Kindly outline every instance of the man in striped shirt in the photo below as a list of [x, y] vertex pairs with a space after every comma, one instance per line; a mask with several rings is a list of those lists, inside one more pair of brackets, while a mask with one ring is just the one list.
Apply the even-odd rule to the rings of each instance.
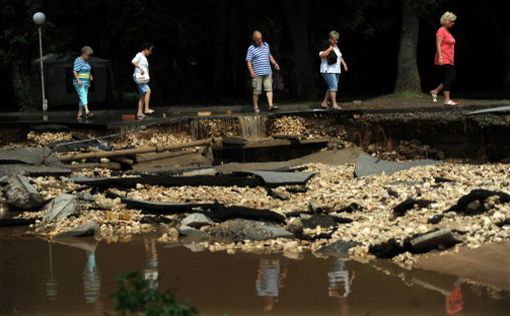
[[253, 104], [255, 113], [259, 113], [258, 101], [263, 87], [268, 100], [269, 110], [272, 111], [277, 109], [277, 107], [273, 105], [272, 80], [272, 74], [271, 63], [278, 72], [281, 69], [273, 57], [270, 52], [269, 44], [263, 41], [261, 31], [253, 31], [253, 44], [248, 49], [246, 57], [247, 66], [252, 79], [253, 95]]

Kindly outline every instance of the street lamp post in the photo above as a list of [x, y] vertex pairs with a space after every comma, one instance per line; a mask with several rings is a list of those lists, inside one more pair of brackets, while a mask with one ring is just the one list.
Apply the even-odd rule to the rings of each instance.
[[46, 112], [48, 107], [47, 98], [46, 100], [45, 91], [44, 73], [43, 60], [42, 37], [42, 25], [46, 22], [46, 18], [43, 12], [38, 12], [33, 15], [33, 20], [36, 25], [38, 25], [39, 42], [40, 58], [41, 83], [42, 95], [42, 108], [44, 112]]

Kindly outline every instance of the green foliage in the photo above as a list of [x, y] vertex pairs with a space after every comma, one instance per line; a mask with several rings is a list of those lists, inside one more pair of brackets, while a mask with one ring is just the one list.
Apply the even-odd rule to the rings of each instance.
[[16, 1], [10, 0], [0, 0], [0, 6], [2, 9], [2, 19], [0, 19], [0, 68], [8, 66], [12, 59], [22, 59], [27, 47], [37, 41], [37, 29], [32, 21], [32, 15], [36, 12], [38, 1], [28, 0], [20, 0]]
[[117, 281], [118, 289], [112, 296], [117, 302], [116, 310], [123, 315], [134, 313], [142, 312], [147, 316], [189, 316], [198, 314], [196, 309], [186, 304], [181, 304], [177, 303], [172, 292], [167, 292], [163, 293], [156, 289], [150, 288], [148, 283], [139, 272], [131, 272], [118, 277]]

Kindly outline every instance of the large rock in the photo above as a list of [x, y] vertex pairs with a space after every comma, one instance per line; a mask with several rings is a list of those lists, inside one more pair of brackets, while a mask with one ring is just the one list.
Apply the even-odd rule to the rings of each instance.
[[7, 180], [8, 185], [5, 188], [5, 195], [7, 204], [12, 207], [16, 209], [29, 211], [32, 210], [37, 210], [44, 205], [44, 200], [40, 193], [32, 185], [27, 177], [20, 175], [16, 175], [14, 176], [10, 176]]
[[70, 216], [74, 214], [78, 213], [79, 207], [77, 198], [75, 195], [67, 194], [62, 194], [52, 200], [46, 207], [47, 214], [46, 215], [41, 222], [42, 226], [53, 222], [58, 222], [65, 219]]
[[180, 224], [194, 228], [199, 228], [203, 226], [208, 226], [213, 224], [213, 221], [203, 214], [199, 213], [195, 213], [185, 217]]
[[232, 219], [234, 220], [229, 220], [221, 224], [210, 229], [210, 234], [221, 239], [225, 239], [233, 241], [254, 240], [259, 241], [280, 238], [293, 238], [294, 236], [292, 233], [280, 227], [263, 222], [240, 219]]
[[429, 159], [412, 161], [400, 163], [396, 162], [381, 160], [370, 155], [362, 153], [359, 157], [355, 167], [354, 173], [357, 178], [372, 175], [380, 174], [384, 172], [386, 175], [399, 171], [409, 169], [414, 167], [438, 164], [441, 162]]
[[182, 241], [183, 243], [198, 242], [206, 240], [207, 240], [211, 237], [207, 233], [198, 229], [184, 225], [179, 226], [179, 233], [185, 237]]

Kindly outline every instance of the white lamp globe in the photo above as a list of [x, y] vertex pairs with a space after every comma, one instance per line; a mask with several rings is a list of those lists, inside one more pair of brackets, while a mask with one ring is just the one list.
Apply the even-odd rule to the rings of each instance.
[[46, 18], [45, 14], [41, 12], [38, 12], [33, 15], [33, 22], [37, 25], [43, 25], [45, 23], [46, 19]]

